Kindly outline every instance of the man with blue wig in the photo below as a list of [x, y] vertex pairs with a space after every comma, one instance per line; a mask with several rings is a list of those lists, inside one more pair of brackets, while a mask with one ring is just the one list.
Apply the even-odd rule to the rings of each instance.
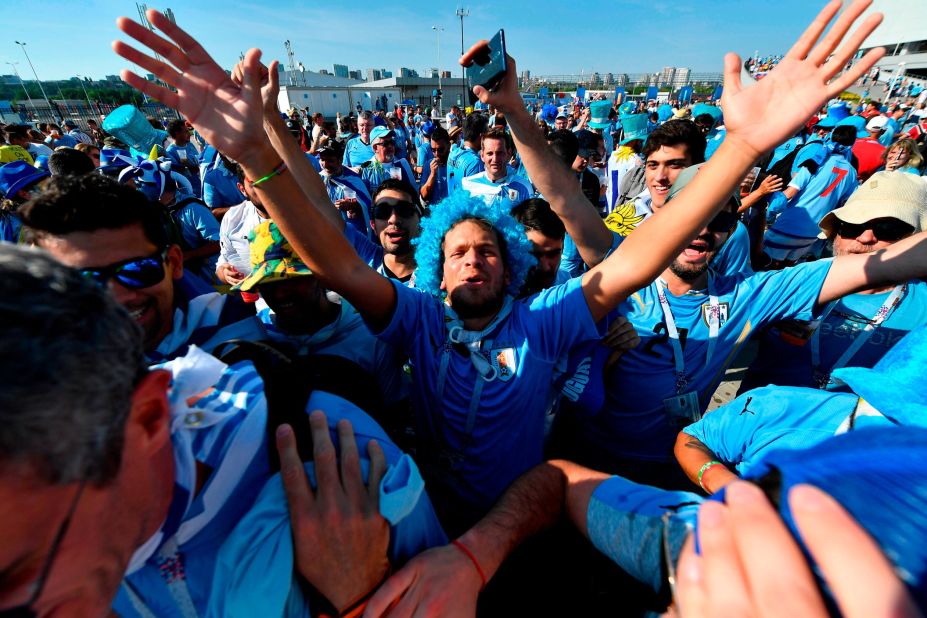
[[[373, 331], [408, 352], [416, 373], [413, 393], [419, 436], [430, 445], [422, 454], [422, 468], [428, 471], [429, 488], [451, 531], [480, 518], [518, 475], [542, 460], [543, 423], [556, 361], [574, 346], [601, 336], [595, 324], [635, 291], [650, 283], [710, 220], [758, 156], [792, 133], [817, 107], [868, 68], [878, 54], [871, 54], [829, 85], [832, 66], [801, 50], [763, 81], [745, 90], [738, 83], [739, 63], [728, 57], [725, 96], [728, 136], [716, 154], [675, 201], [662, 209], [600, 264], [579, 278], [522, 301], [512, 301], [532, 261], [524, 230], [509, 215], [470, 197], [452, 196], [442, 204], [443, 211], [425, 224], [417, 250], [417, 289], [409, 289], [383, 277], [360, 260], [339, 230], [344, 223], [330, 202], [318, 175], [307, 170], [307, 161], [285, 156], [270, 145], [261, 120], [266, 103], [258, 91], [265, 76], [258, 50], [250, 50], [233, 78], [226, 75], [190, 36], [153, 11], [147, 15], [176, 45], [153, 33], [128, 26], [125, 31], [158, 53], [169, 53], [181, 73], [121, 43], [114, 49], [176, 88], [176, 92], [126, 72], [127, 82], [188, 116], [212, 145], [238, 162], [253, 181], [275, 223], [320, 282], [355, 306]], [[532, 179], [559, 163], [547, 150], [523, 160]], [[804, 94], [799, 103], [784, 107], [777, 93], [798, 89]], [[842, 66], [859, 45], [851, 41], [853, 52], [837, 51], [833, 66]], [[832, 37], [821, 43], [825, 59], [842, 37]], [[465, 66], [486, 48], [483, 42], [460, 60]], [[490, 92], [478, 86], [473, 91], [485, 103], [493, 102]], [[517, 74], [513, 59], [503, 81], [513, 81]], [[818, 37], [813, 26], [798, 47]], [[869, 273], [868, 262], [859, 260], [857, 270]], [[564, 194], [546, 196], [553, 205]], [[859, 12], [847, 11], [850, 22]]]

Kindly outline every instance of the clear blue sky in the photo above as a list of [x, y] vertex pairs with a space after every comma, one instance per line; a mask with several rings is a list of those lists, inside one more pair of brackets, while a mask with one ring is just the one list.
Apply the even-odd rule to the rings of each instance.
[[[723, 54], [731, 50], [743, 55], [782, 52], [824, 3], [819, 0], [624, 0], [577, 3], [561, 0], [509, 1], [471, 1], [464, 27], [467, 44], [504, 28], [510, 52], [518, 62], [519, 70], [528, 69], [534, 74], [659, 71], [663, 66], [687, 66], [696, 71], [720, 71]], [[445, 28], [440, 40], [441, 68], [458, 72], [456, 61], [460, 51], [460, 25], [454, 0], [324, 3], [277, 0], [268, 3], [233, 0], [175, 1], [148, 5], [157, 9], [172, 8], [179, 24], [200, 40], [222, 66], [229, 68], [247, 47], [260, 47], [268, 57], [285, 61], [284, 39], [291, 39], [298, 60], [311, 70], [332, 69], [332, 63], [347, 64], [352, 69], [409, 67], [419, 70], [438, 65], [434, 24]], [[31, 80], [31, 72], [13, 38], [24, 42], [41, 79], [65, 79], [76, 74], [97, 77], [116, 73], [127, 65], [110, 50], [110, 42], [120, 35], [113, 22], [118, 15], [137, 16], [134, 2], [124, 0], [36, 1], [4, 12], [5, 33], [0, 44], [0, 63], [16, 62], [23, 77]], [[0, 64], [0, 73], [11, 74], [9, 65]]]

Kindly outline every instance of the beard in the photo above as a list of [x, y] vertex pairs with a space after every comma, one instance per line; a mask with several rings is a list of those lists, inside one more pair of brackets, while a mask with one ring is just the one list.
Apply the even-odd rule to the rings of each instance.
[[484, 318], [496, 314], [504, 304], [505, 292], [503, 288], [488, 292], [488, 296], [476, 297], [460, 286], [450, 294], [450, 304], [454, 311], [460, 319]]
[[680, 261], [678, 257], [670, 264], [670, 271], [682, 280], [688, 282], [696, 280], [708, 270], [709, 266], [717, 254], [717, 246], [713, 235], [702, 235], [696, 239], [706, 243], [706, 260], [698, 264], [693, 264]]

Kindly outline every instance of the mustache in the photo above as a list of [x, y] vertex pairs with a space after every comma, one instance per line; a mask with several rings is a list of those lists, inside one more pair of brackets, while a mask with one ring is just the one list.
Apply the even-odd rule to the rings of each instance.
[[715, 239], [713, 235], [701, 235], [692, 241], [702, 241], [706, 243], [706, 251], [713, 251], [716, 247], [716, 243]]

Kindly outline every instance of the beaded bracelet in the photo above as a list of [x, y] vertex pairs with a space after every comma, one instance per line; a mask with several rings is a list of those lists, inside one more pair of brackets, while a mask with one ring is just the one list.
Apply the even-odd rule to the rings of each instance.
[[254, 181], [250, 182], [251, 187], [254, 188], [270, 179], [283, 173], [287, 168], [286, 164], [282, 160], [270, 173], [263, 177]]

